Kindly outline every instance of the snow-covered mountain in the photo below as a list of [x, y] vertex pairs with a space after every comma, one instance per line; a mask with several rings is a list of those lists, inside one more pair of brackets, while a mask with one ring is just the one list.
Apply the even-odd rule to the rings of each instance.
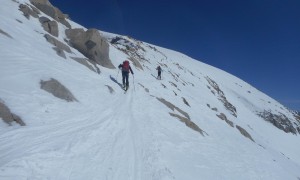
[[[1, 0], [0, 5], [0, 85], [0, 180], [46, 179], [145, 180], [164, 180], [235, 179], [300, 180], [300, 116], [296, 112], [292, 112], [275, 100], [233, 75], [177, 52], [160, 47], [125, 36], [113, 34], [94, 29], [87, 29], [72, 21], [68, 17], [46, 0]], [[121, 86], [121, 74], [117, 67], [124, 59], [129, 59], [135, 76], [130, 75], [130, 88], [125, 94]], [[157, 73], [155, 69], [159, 64], [163, 69], [162, 80], [156, 80]]]

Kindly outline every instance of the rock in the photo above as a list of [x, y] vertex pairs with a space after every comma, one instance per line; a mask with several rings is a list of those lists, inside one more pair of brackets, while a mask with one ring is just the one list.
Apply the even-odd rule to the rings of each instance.
[[36, 11], [32, 10], [29, 6], [22, 4], [19, 5], [19, 10], [22, 11], [24, 16], [28, 19], [31, 17], [29, 16], [35, 17], [33, 18], [38, 18], [38, 13], [37, 15]]
[[72, 52], [69, 46], [60, 41], [56, 39], [50, 35], [49, 34], [45, 34], [45, 36], [44, 36], [48, 42], [52, 44], [53, 45], [59, 49], [57, 50], [62, 50], [66, 52], [70, 53]]
[[13, 39], [12, 36], [11, 36], [7, 33], [0, 29], [0, 33], [12, 39]]
[[275, 114], [269, 111], [264, 110], [263, 112], [259, 112], [257, 115], [261, 117], [265, 120], [273, 124], [273, 125], [287, 133], [291, 133], [295, 134], [299, 133], [299, 129], [298, 131], [293, 125], [290, 119], [285, 116], [286, 115], [279, 113], [281, 114]]
[[195, 123], [188, 119], [184, 117], [174, 113], [170, 113], [169, 112], [170, 116], [178, 118], [181, 122], [185, 123], [186, 126], [198, 132], [199, 132], [203, 137], [205, 132], [200, 128]]
[[236, 107], [229, 102], [226, 98], [225, 94], [224, 93], [220, 88], [219, 86], [215, 81], [208, 77], [205, 77], [207, 81], [213, 88], [215, 91], [213, 91], [210, 87], [211, 86], [206, 86], [210, 89], [211, 89], [211, 91], [215, 96], [215, 92], [216, 90], [217, 96], [218, 94], [218, 99], [222, 102], [225, 108], [235, 117], [237, 117], [237, 112]]
[[59, 56], [65, 59], [66, 59], [66, 56], [63, 50], [58, 48], [59, 47], [53, 47], [53, 49], [57, 54]]
[[41, 11], [54, 19], [59, 22], [66, 26], [66, 27], [71, 28], [71, 26], [66, 20], [66, 15], [62, 13], [59, 9], [55, 7], [47, 0], [30, 0], [31, 3], [37, 8]]
[[89, 64], [88, 62], [90, 62], [90, 60], [86, 58], [71, 57], [72, 59], [81, 64], [85, 66], [89, 69], [93, 71], [98, 73], [99, 74], [100, 74], [100, 70], [99, 69], [96, 65], [92, 63], [94, 66], [94, 67]]
[[50, 93], [56, 97], [67, 101], [68, 102], [77, 101], [77, 100], [69, 90], [63, 85], [58, 81], [55, 79], [51, 78], [50, 80], [46, 81], [41, 80], [40, 84], [40, 88]]
[[146, 60], [142, 54], [141, 56], [141, 51], [145, 53], [145, 49], [141, 46], [140, 47], [140, 43], [135, 40], [134, 39], [132, 43], [128, 40], [122, 37], [118, 37], [118, 36], [111, 40], [111, 42], [115, 47], [129, 56], [128, 60], [130, 60], [136, 68], [143, 70], [143, 68], [139, 61], [143, 60], [147, 62], [147, 58]]
[[236, 127], [240, 132], [242, 135], [254, 142], [255, 142], [249, 133], [243, 128], [237, 125], [236, 126]]
[[34, 13], [35, 12], [37, 14], [41, 14], [41, 12], [35, 7], [31, 5], [30, 6]]
[[58, 37], [58, 23], [56, 21], [52, 21], [46, 17], [40, 17], [39, 20], [41, 22], [42, 26], [44, 29], [44, 30], [48, 32], [52, 35]]
[[104, 67], [112, 69], [115, 69], [115, 67], [111, 62], [109, 58], [109, 45], [96, 29], [90, 29], [86, 31], [82, 29], [67, 29], [66, 32], [67, 37], [70, 39], [70, 45], [72, 46], [88, 58], [94, 61], [98, 64]]
[[127, 59], [130, 60], [135, 67], [140, 69], [143, 70], [143, 68], [139, 61], [138, 62], [138, 58], [132, 56]]
[[185, 104], [190, 107], [190, 106], [187, 100], [183, 97], [182, 97], [184, 104]]
[[50, 19], [44, 16], [40, 16], [42, 17], [39, 17], [39, 20], [41, 24], [48, 23], [46, 22], [52, 21]]
[[12, 113], [11, 112], [9, 108], [2, 102], [0, 100], [0, 119], [1, 117], [3, 121], [10, 125], [11, 125], [13, 121], [14, 123], [14, 121], [22, 126], [25, 126], [25, 124], [20, 117]]
[[234, 123], [232, 121], [228, 120], [225, 114], [223, 113], [219, 113], [221, 114], [215, 116], [219, 117], [222, 121], [223, 119], [226, 123], [232, 127], [234, 127]]
[[156, 99], [165, 105], [173, 111], [175, 110], [175, 109], [183, 115], [188, 119], [190, 119], [190, 118], [189, 114], [176, 106], [170, 102], [166, 100], [163, 98], [156, 98]]

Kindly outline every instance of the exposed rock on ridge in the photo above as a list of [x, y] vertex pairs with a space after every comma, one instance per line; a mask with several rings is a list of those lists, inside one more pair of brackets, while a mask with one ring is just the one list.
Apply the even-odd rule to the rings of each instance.
[[38, 18], [38, 14], [40, 13], [36, 10], [31, 9], [29, 6], [22, 4], [19, 5], [19, 10], [22, 11], [24, 16], [28, 19], [31, 17], [29, 16], [35, 17], [33, 18]]
[[66, 19], [68, 16], [62, 13], [59, 9], [55, 7], [47, 0], [30, 0], [31, 3], [37, 8], [41, 11], [54, 19], [59, 22], [66, 26], [66, 27], [71, 28], [71, 26], [66, 20]]
[[299, 134], [300, 133], [300, 129], [299, 127], [295, 128], [292, 123], [290, 119], [286, 116], [285, 115], [280, 113], [279, 115], [265, 110], [266, 111], [258, 113], [258, 116], [262, 117], [265, 120], [273, 124], [273, 125], [287, 133], [290, 133], [297, 134], [297, 130]]
[[236, 107], [231, 104], [227, 99], [225, 96], [224, 92], [221, 90], [217, 83], [210, 78], [208, 77], [206, 77], [206, 79], [211, 86], [212, 86], [214, 90], [215, 91], [211, 90], [214, 95], [216, 90], [216, 92], [219, 97], [218, 99], [222, 102], [225, 107], [233, 116], [237, 117], [237, 114]]
[[[139, 61], [147, 61], [144, 56], [143, 53], [145, 53], [145, 49], [141, 46], [142, 42], [132, 40], [130, 41], [122, 37], [118, 37], [118, 36], [111, 40], [111, 44], [113, 44], [116, 48], [120, 50], [129, 56], [129, 60], [132, 61], [133, 65], [137, 68], [143, 70], [143, 68]], [[132, 41], [134, 42], [131, 42]]]

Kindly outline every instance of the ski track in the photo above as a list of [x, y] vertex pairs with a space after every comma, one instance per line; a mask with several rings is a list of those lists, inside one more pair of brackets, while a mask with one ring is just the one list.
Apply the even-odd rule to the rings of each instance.
[[[13, 40], [0, 34], [1, 57], [0, 64], [1, 99], [18, 115], [24, 119], [26, 126], [22, 127], [16, 124], [9, 126], [0, 120], [0, 180], [128, 180], [215, 179], [272, 179], [276, 180], [287, 179], [299, 179], [299, 138], [282, 132], [256, 116], [254, 110], [270, 109], [275, 112], [288, 112], [282, 105], [238, 78], [220, 70], [192, 59], [180, 53], [153, 45], [154, 51], [147, 42], [138, 43], [145, 51], [138, 50], [146, 61], [140, 60], [144, 70], [133, 68], [138, 78], [130, 77], [130, 88], [126, 93], [119, 87], [120, 83], [113, 81], [112, 74], [121, 77], [121, 73], [98, 66], [100, 75], [73, 61], [70, 57], [85, 57], [72, 47], [72, 53], [66, 53], [66, 59], [58, 57], [51, 44], [46, 41], [42, 34], [46, 34], [37, 18], [26, 19], [19, 10], [17, 1], [5, 0], [0, 7], [0, 29], [10, 34]], [[79, 102], [65, 102], [40, 89], [40, 80], [55, 78], [71, 90]], [[210, 135], [203, 137], [169, 114], [178, 112], [157, 101], [156, 97], [166, 99], [187, 113], [193, 121]], [[217, 97], [207, 81], [206, 76], [215, 81], [231, 103], [237, 108], [238, 118], [232, 117]], [[215, 116], [222, 112], [236, 125], [242, 126], [255, 138], [255, 143], [240, 135], [236, 128], [229, 127]], [[115, 66], [129, 57], [110, 44], [110, 58]], [[163, 67], [162, 80], [157, 81], [155, 69], [159, 63]], [[64, 27], [59, 23], [60, 33], [58, 39], [64, 43], [65, 38]], [[188, 108], [181, 99], [185, 99], [192, 105]], [[137, 44], [135, 40], [122, 36], [130, 42]], [[77, 28], [81, 26], [71, 21], [72, 27]], [[115, 92], [108, 92], [106, 86], [110, 86]], [[20, 3], [29, 3], [29, 0], [19, 0]], [[111, 33], [110, 38], [118, 36]], [[211, 111], [214, 107], [218, 111]]]
[[[19, 163], [24, 165], [18, 169], [28, 170], [24, 176], [34, 179], [52, 174], [52, 177], [46, 177], [52, 179], [81, 179], [85, 178], [90, 179], [127, 179], [129, 180], [142, 179], [142, 164], [141, 160], [150, 159], [142, 157], [142, 152], [146, 152], [141, 147], [148, 147], [140, 144], [143, 142], [139, 127], [142, 122], [139, 118], [135, 116], [134, 110], [139, 104], [135, 102], [133, 95], [134, 91], [132, 87], [125, 95], [121, 89], [111, 102], [117, 111], [107, 110], [92, 110], [89, 112], [83, 113], [81, 117], [65, 120], [59, 123], [45, 127], [41, 126], [13, 131], [0, 135], [0, 142], [5, 145], [0, 147], [1, 157], [1, 170], [8, 173], [4, 176], [0, 175], [0, 179], [5, 178], [14, 177], [12, 171]], [[12, 162], [9, 156], [14, 156], [15, 158]], [[16, 141], [4, 141], [11, 138]], [[15, 147], [14, 144], [20, 144], [21, 147]], [[90, 173], [94, 177], [87, 177]], [[86, 119], [86, 113], [90, 115]], [[24, 149], [21, 153], [19, 148]], [[89, 162], [88, 164], [83, 162]]]

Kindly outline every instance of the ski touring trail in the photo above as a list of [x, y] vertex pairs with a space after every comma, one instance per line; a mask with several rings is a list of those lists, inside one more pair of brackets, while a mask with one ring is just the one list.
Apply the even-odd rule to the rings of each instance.
[[[189, 180], [208, 179], [217, 180], [221, 179], [240, 180], [266, 179], [278, 180], [287, 179], [300, 180], [300, 156], [299, 152], [300, 142], [300, 114], [291, 111], [278, 102], [241, 79], [219, 69], [175, 51], [160, 47], [125, 36], [94, 29], [88, 29], [67, 18], [63, 22], [43, 12], [43, 7], [39, 13], [31, 0], [6, 0], [1, 2], [0, 11], [0, 117], [0, 180], [7, 180], [100, 180]], [[128, 59], [134, 73], [129, 74], [129, 90], [123, 91], [122, 71], [117, 66]], [[77, 45], [98, 47], [85, 53], [72, 43], [82, 39]], [[57, 25], [58, 35], [49, 30], [48, 20]], [[20, 124], [16, 119], [9, 121], [5, 119], [6, 115], [11, 118], [20, 117], [26, 126]], [[37, 2], [45, 2], [44, 6], [56, 12], [55, 8], [50, 6], [47, 0], [42, 1]], [[89, 60], [85, 55], [90, 53], [100, 55]], [[71, 34], [87, 36], [88, 39], [67, 36]], [[159, 81], [156, 69], [159, 65], [162, 70]], [[50, 83], [48, 88], [42, 87], [45, 83]], [[70, 28], [62, 23], [70, 23]], [[275, 126], [282, 123], [282, 127]]]

